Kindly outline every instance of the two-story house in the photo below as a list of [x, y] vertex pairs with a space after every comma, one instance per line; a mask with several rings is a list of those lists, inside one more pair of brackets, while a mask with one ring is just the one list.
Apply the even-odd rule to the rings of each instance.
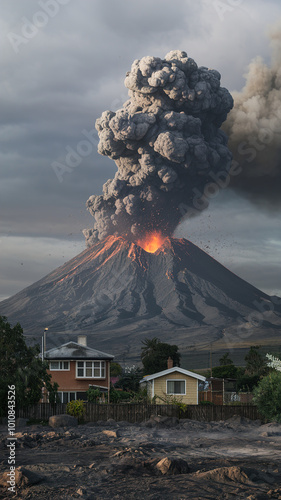
[[48, 372], [52, 377], [52, 382], [57, 382], [59, 386], [58, 393], [62, 402], [66, 403], [72, 400], [80, 399], [87, 400], [86, 391], [92, 386], [101, 390], [101, 392], [109, 392], [110, 388], [110, 362], [114, 359], [113, 355], [109, 354], [87, 347], [87, 337], [83, 335], [78, 336], [78, 342], [69, 342], [49, 350], [44, 353], [44, 359], [49, 361], [49, 368]]

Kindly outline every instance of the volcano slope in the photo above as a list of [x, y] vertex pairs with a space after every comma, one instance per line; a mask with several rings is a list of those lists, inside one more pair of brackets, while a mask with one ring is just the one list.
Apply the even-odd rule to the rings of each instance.
[[189, 241], [182, 239], [167, 238], [155, 253], [149, 253], [139, 246], [120, 237], [109, 236], [101, 242], [94, 245], [52, 272], [39, 281], [10, 298], [0, 303], [0, 314], [6, 316], [11, 323], [20, 322], [26, 335], [41, 336], [45, 327], [49, 328], [48, 348], [70, 339], [71, 334], [88, 333], [88, 345], [101, 349], [110, 349], [115, 354], [126, 356], [133, 359], [140, 351], [140, 343], [145, 337], [158, 336], [163, 341], [175, 343], [184, 349], [195, 344], [217, 342], [241, 345], [245, 341], [253, 343], [277, 338], [281, 323], [281, 300], [267, 295], [235, 275]]

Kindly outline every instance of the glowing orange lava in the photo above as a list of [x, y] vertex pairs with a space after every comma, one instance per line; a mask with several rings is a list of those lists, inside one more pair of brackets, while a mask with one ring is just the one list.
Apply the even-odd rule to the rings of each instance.
[[142, 247], [145, 251], [150, 253], [154, 253], [156, 252], [158, 248], [160, 248], [163, 243], [165, 239], [161, 234], [162, 233], [154, 232], [152, 233], [147, 233], [145, 237], [142, 239], [137, 241], [137, 244]]

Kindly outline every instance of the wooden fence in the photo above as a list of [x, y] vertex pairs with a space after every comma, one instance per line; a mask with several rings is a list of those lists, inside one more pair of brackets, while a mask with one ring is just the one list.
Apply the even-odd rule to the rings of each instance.
[[[139, 423], [149, 419], [152, 414], [173, 417], [178, 417], [179, 411], [177, 406], [170, 405], [140, 404], [103, 404], [85, 403], [85, 407], [86, 411], [84, 420], [87, 422], [95, 422], [100, 420], [105, 421], [109, 419], [113, 419], [116, 421], [126, 421], [132, 423]], [[66, 404], [58, 403], [60, 404], [52, 405], [49, 403], [43, 403], [31, 406], [18, 410], [17, 415], [19, 417], [33, 419], [48, 420], [49, 417], [53, 415], [66, 413]]]
[[[86, 410], [85, 419], [86, 422], [96, 422], [100, 420], [105, 421], [112, 418], [116, 421], [126, 421], [132, 423], [139, 423], [149, 419], [151, 415], [156, 415], [186, 418], [199, 421], [213, 421], [226, 420], [234, 415], [238, 415], [252, 419], [252, 420], [261, 419], [256, 406], [252, 405], [189, 405], [184, 413], [179, 414], [179, 407], [174, 405], [136, 404], [103, 404], [85, 403]], [[53, 415], [66, 413], [66, 404], [59, 403], [55, 405], [48, 403], [42, 403], [23, 409], [19, 409], [16, 414], [17, 417], [42, 420], [46, 420]]]
[[189, 405], [186, 410], [181, 416], [181, 418], [186, 418], [199, 421], [215, 421], [226, 420], [230, 418], [235, 415], [237, 415], [248, 418], [252, 420], [262, 419], [262, 418], [258, 411], [256, 406], [252, 405]]

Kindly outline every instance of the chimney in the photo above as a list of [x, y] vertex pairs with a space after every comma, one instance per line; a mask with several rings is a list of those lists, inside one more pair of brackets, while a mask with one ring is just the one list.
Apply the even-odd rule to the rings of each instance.
[[167, 365], [168, 369], [174, 368], [173, 367], [173, 359], [169, 356], [168, 360], [167, 361]]
[[83, 346], [87, 346], [87, 336], [85, 335], [78, 335], [77, 340], [77, 342], [78, 344]]

